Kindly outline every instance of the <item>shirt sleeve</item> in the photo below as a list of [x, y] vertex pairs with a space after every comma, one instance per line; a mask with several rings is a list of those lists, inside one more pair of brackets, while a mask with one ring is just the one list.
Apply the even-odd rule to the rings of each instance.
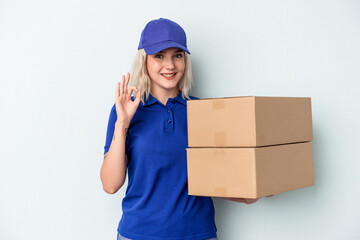
[[117, 116], [116, 111], [115, 104], [114, 104], [110, 112], [110, 114], [108, 122], [106, 137], [104, 149], [104, 154], [109, 151], [109, 150], [112, 140], [114, 132], [116, 120], [117, 120]]

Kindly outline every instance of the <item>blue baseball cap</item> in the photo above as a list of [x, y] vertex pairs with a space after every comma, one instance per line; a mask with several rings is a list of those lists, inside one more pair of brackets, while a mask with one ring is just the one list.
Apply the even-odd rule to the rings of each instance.
[[164, 18], [161, 18], [150, 21], [142, 31], [138, 49], [144, 48], [146, 54], [151, 55], [155, 54], [165, 49], [175, 47], [183, 50], [190, 54], [189, 50], [187, 48], [185, 31], [183, 29], [180, 25], [168, 19]]

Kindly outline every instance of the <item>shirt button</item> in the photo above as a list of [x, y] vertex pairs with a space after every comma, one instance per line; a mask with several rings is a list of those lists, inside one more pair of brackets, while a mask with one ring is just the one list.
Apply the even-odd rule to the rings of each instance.
[[167, 110], [167, 112], [170, 112], [170, 110]]
[[168, 120], [168, 123], [171, 123], [171, 120]]

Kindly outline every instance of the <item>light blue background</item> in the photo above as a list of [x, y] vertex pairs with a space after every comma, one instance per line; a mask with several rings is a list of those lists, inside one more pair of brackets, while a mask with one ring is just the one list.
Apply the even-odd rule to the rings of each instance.
[[113, 103], [116, 83], [130, 68], [136, 52], [141, 30], [149, 20], [160, 17], [169, 18], [179, 23], [186, 31], [193, 64], [195, 83], [193, 94], [198, 97], [259, 96], [292, 96], [311, 97], [313, 110], [315, 186], [276, 195], [250, 205], [214, 198], [219, 240], [301, 240], [306, 239], [351, 240], [360, 239], [360, 209], [358, 205], [360, 194], [359, 124], [360, 36], [360, 1], [315, 0], [295, 1], [276, 0], [171, 1], [128, 1], [112, 0], [106, 1], [84, 0], [50, 1], [0, 0], [0, 134], [0, 240], [116, 239], [116, 228], [121, 215], [121, 201], [125, 193], [125, 186], [113, 196], [103, 192], [99, 176], [108, 117]]

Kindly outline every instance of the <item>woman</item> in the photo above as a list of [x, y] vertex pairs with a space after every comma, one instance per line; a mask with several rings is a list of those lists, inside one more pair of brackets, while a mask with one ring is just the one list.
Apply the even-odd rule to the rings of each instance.
[[[122, 203], [123, 214], [118, 227], [118, 239], [149, 240], [165, 239], [180, 240], [193, 240], [216, 239], [216, 231], [213, 202], [210, 197], [188, 196], [187, 191], [187, 177], [186, 158], [187, 134], [186, 101], [197, 98], [189, 96], [192, 80], [191, 67], [185, 32], [179, 24], [167, 19], [161, 18], [149, 22], [142, 32], [137, 55], [133, 65], [132, 86], [128, 86], [130, 75], [122, 76], [121, 83], [117, 83], [115, 104], [111, 111], [108, 125], [104, 160], [101, 170], [101, 178], [104, 190], [112, 194], [118, 191], [124, 183], [128, 169], [129, 179], [125, 197]], [[257, 200], [239, 199], [232, 199], [228, 200], [251, 203]], [[131, 97], [133, 91], [137, 92], [135, 97]]]

